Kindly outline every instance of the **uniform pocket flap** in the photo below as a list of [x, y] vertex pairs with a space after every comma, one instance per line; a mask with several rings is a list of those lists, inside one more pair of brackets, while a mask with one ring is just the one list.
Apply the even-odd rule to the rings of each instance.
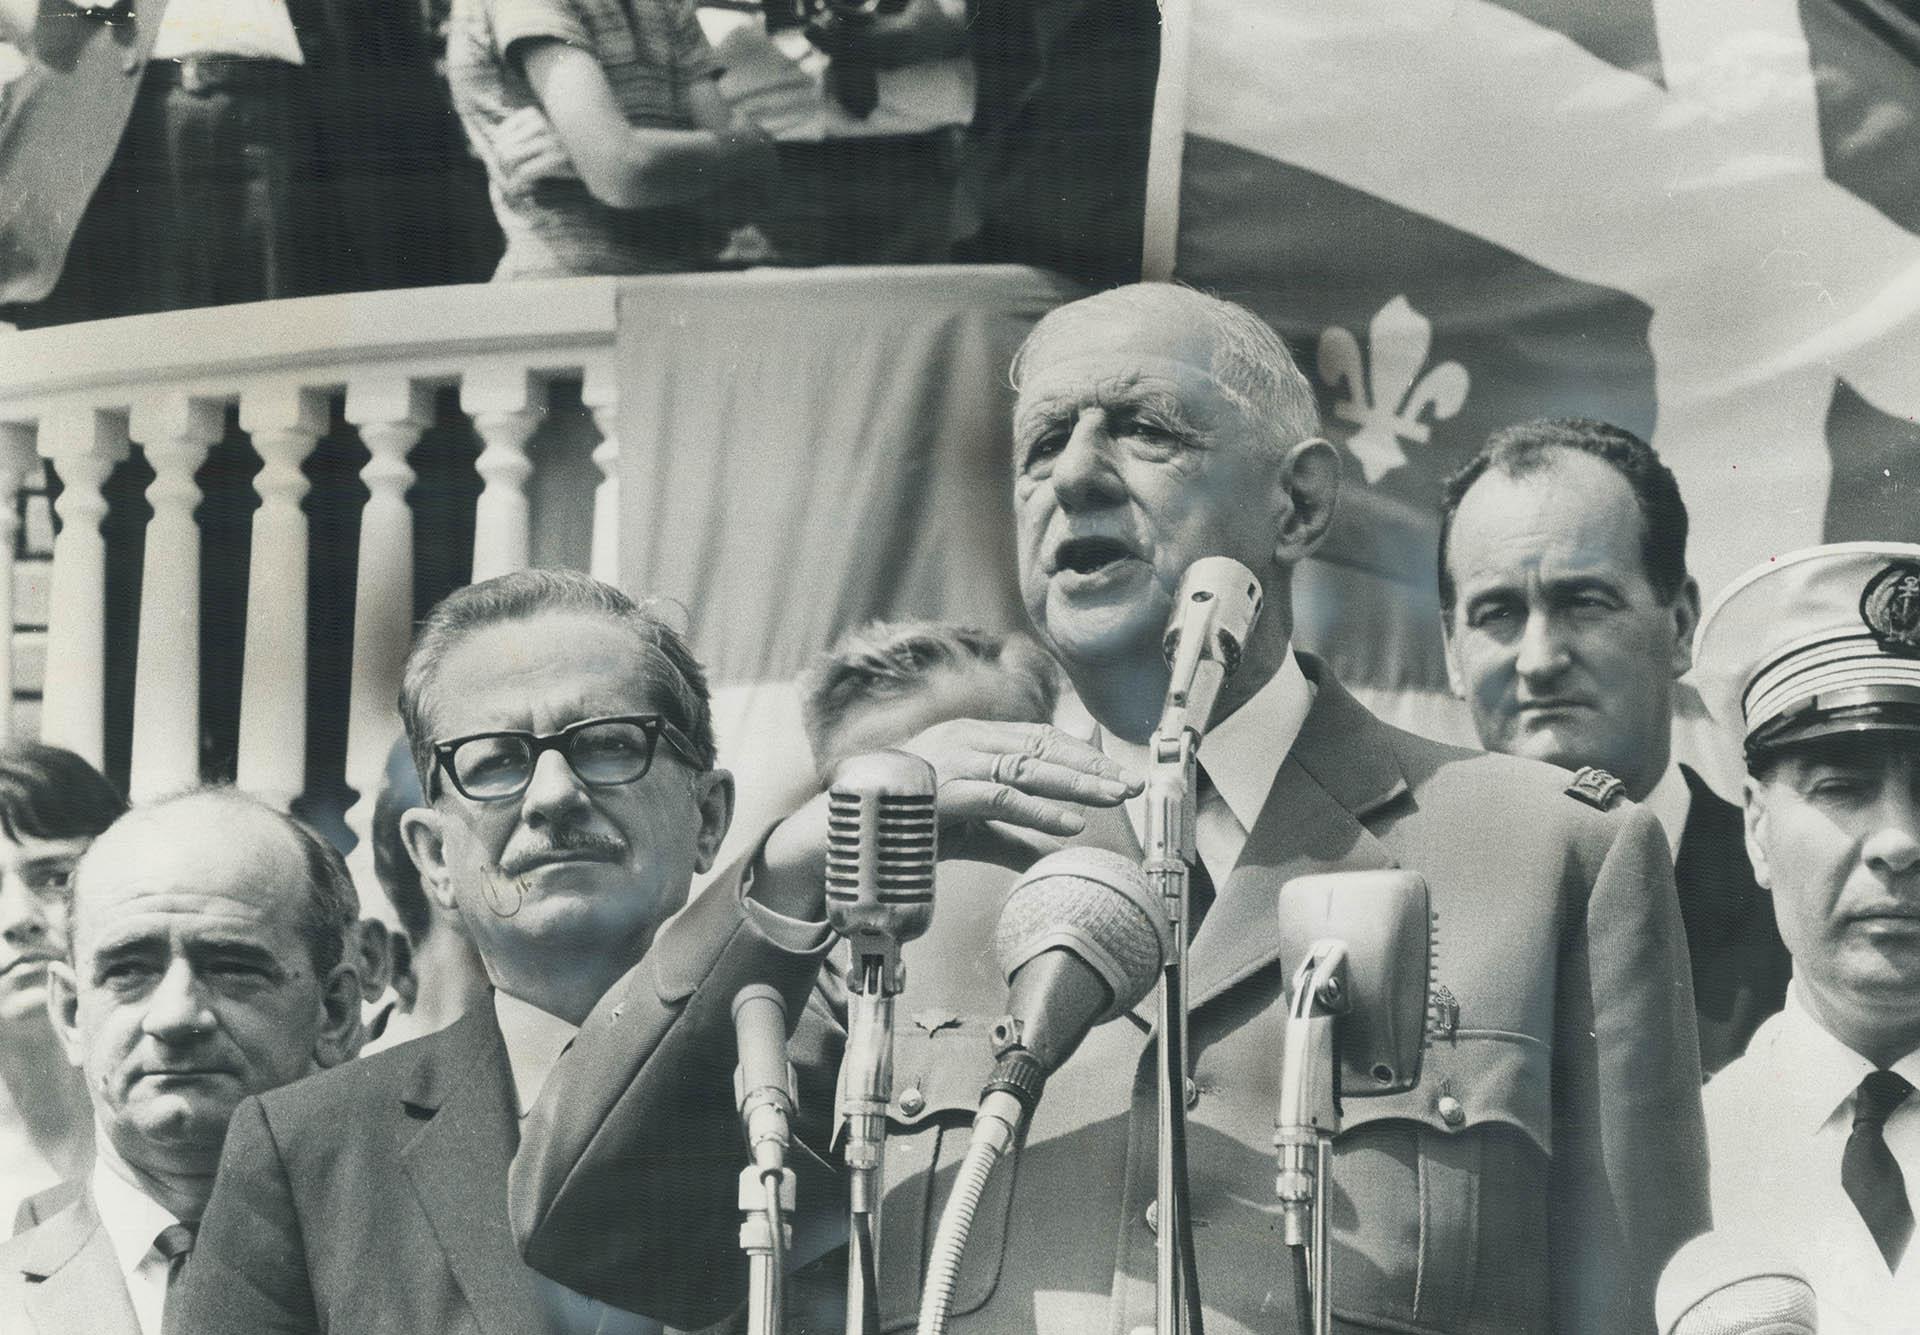
[[1549, 1045], [1533, 1036], [1510, 1031], [1461, 1029], [1451, 1038], [1435, 1041], [1424, 1051], [1419, 1084], [1406, 1093], [1375, 1097], [1354, 1097], [1350, 1092], [1342, 1102], [1343, 1131], [1388, 1118], [1419, 1121], [1441, 1132], [1452, 1133], [1493, 1122], [1504, 1122], [1526, 1133], [1546, 1155], [1552, 1153], [1551, 1052]]
[[988, 1035], [995, 1017], [966, 1016], [941, 1012], [919, 1012], [895, 1024], [894, 1065], [889, 1121], [909, 1128], [942, 1113], [962, 1113], [971, 1118], [995, 1063]]

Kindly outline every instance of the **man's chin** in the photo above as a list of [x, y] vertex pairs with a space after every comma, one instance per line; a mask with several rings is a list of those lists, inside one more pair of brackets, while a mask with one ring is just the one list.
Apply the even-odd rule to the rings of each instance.
[[1085, 603], [1050, 593], [1041, 632], [1055, 654], [1070, 671], [1123, 668], [1133, 663], [1162, 664], [1161, 644], [1170, 610], [1164, 599], [1144, 597]]

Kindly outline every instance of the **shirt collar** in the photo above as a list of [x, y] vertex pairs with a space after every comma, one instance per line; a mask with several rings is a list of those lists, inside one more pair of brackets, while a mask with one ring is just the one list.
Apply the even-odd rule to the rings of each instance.
[[1666, 836], [1670, 851], [1677, 863], [1680, 845], [1690, 811], [1691, 790], [1676, 760], [1671, 759], [1665, 771], [1644, 802], [1657, 818]]
[[[1295, 742], [1313, 703], [1314, 691], [1289, 644], [1275, 673], [1249, 700], [1216, 724], [1202, 738], [1197, 756], [1212, 784], [1244, 830], [1251, 832], [1265, 804], [1283, 758]], [[1101, 729], [1101, 748], [1106, 755], [1144, 774], [1151, 764], [1147, 744], [1127, 741]], [[1144, 828], [1145, 793], [1128, 800], [1126, 809], [1138, 836]]]
[[524, 1117], [536, 1101], [553, 1067], [578, 1032], [579, 1027], [501, 990], [495, 989], [493, 999], [496, 1017], [505, 1045], [520, 1116]]
[[180, 1222], [171, 1212], [118, 1172], [103, 1154], [96, 1157], [89, 1182], [93, 1201], [123, 1277], [130, 1281], [138, 1268], [153, 1249], [156, 1238], [167, 1227]]
[[[1798, 982], [1789, 983], [1784, 1009], [1779, 1018], [1779, 1035], [1772, 1052], [1774, 1066], [1792, 1076], [1778, 1085], [1779, 1095], [1810, 1134], [1838, 1116], [1847, 1121], [1849, 1101], [1862, 1080], [1876, 1068], [1873, 1063], [1825, 1030], [1806, 1008], [1798, 994]], [[1892, 1069], [1920, 1089], [1920, 1049], [1894, 1063]]]

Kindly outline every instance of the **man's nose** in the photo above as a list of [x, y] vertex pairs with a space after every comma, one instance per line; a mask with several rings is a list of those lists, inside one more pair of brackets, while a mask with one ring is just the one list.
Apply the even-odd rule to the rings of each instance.
[[1521, 631], [1515, 665], [1518, 673], [1527, 679], [1548, 679], [1562, 672], [1570, 662], [1567, 647], [1552, 617], [1542, 612], [1534, 611], [1528, 613]]
[[1875, 828], [1862, 844], [1862, 857], [1875, 871], [1888, 876], [1906, 875], [1920, 868], [1920, 799], [1903, 785], [1888, 785], [1897, 789], [1882, 798]]
[[526, 792], [521, 796], [523, 819], [531, 825], [566, 819], [589, 804], [586, 788], [562, 753], [557, 750], [549, 750], [538, 758]]
[[192, 1036], [210, 1031], [214, 1026], [214, 1019], [207, 1005], [200, 982], [189, 962], [183, 958], [172, 958], [149, 998], [143, 1020], [143, 1028], [149, 1034], [164, 1041], [179, 1042]]
[[1080, 414], [1054, 465], [1051, 480], [1056, 498], [1065, 509], [1080, 509], [1112, 503], [1125, 497], [1125, 487], [1115, 467], [1104, 412], [1094, 408]]
[[16, 875], [8, 874], [0, 878], [0, 938], [16, 951], [22, 951], [39, 946], [47, 939], [48, 931], [44, 906]]

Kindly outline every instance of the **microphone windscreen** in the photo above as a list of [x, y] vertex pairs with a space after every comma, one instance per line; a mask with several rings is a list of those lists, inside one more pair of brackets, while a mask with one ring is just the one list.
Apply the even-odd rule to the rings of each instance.
[[1768, 1242], [1734, 1230], [1709, 1232], [1690, 1241], [1676, 1253], [1662, 1274], [1655, 1300], [1660, 1335], [1815, 1335], [1818, 1329], [1816, 1295], [1799, 1267], [1781, 1257]]
[[1135, 862], [1108, 849], [1065, 848], [1039, 860], [1015, 883], [1003, 907], [994, 938], [995, 957], [1007, 978], [1035, 956], [1050, 949], [1066, 949], [1089, 964], [1108, 986], [1113, 1002], [1095, 1022], [1102, 1023], [1133, 1007], [1154, 987], [1173, 940], [1164, 909]]
[[837, 768], [829, 789], [826, 892], [828, 916], [835, 930], [844, 936], [881, 935], [903, 943], [926, 932], [933, 914], [937, 835], [936, 775], [932, 765], [920, 757], [897, 750], [884, 750], [852, 756]]

